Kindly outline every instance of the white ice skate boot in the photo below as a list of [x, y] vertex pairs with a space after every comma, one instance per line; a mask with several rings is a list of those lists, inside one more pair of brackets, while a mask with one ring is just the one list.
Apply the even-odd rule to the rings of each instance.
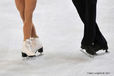
[[35, 55], [36, 57], [35, 52], [31, 51], [33, 50], [32, 47], [31, 43], [31, 39], [26, 39], [23, 43], [22, 53], [22, 57], [35, 57]]
[[43, 50], [43, 46], [42, 43], [41, 43], [39, 38], [31, 38], [32, 44], [33, 52], [36, 52], [34, 53], [38, 52], [42, 54]]

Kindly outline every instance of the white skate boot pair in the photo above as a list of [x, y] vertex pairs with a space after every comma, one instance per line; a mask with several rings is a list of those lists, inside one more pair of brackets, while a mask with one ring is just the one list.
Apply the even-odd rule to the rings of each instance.
[[40, 38], [29, 38], [31, 39], [26, 39], [23, 43], [22, 53], [22, 57], [35, 57], [36, 56], [36, 52], [42, 53], [43, 52], [43, 48], [42, 44], [39, 39]]

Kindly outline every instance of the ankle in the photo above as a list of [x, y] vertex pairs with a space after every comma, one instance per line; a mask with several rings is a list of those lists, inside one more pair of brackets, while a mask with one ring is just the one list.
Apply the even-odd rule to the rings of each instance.
[[40, 37], [36, 35], [32, 35], [31, 38], [38, 38]]
[[30, 37], [24, 37], [24, 41], [29, 40], [30, 40]]

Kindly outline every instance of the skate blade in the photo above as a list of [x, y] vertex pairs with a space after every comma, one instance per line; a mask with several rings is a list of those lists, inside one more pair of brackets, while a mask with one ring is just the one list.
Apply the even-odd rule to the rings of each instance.
[[22, 61], [23, 60], [24, 61], [28, 61], [35, 60], [40, 57], [44, 55], [45, 54], [39, 54], [34, 57], [23, 57]]
[[96, 56], [102, 56], [103, 55], [111, 53], [109, 51], [107, 52], [99, 53], [98, 52]]
[[32, 58], [37, 56], [35, 55], [33, 55], [29, 56], [25, 53], [22, 52], [22, 57], [29, 57]]
[[43, 56], [45, 54], [41, 53], [36, 56]]
[[80, 51], [87, 56], [91, 58], [94, 58], [94, 56], [87, 53], [82, 49]]

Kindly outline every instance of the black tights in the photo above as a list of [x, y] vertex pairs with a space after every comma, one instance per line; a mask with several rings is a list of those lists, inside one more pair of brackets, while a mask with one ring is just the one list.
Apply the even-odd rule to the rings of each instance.
[[100, 31], [98, 26], [96, 22], [96, 10], [97, 0], [72, 0], [78, 12], [81, 19], [84, 24], [84, 36], [82, 40], [81, 44], [87, 46], [92, 45], [94, 42], [94, 44], [98, 44], [102, 46], [106, 45], [107, 47], [107, 41], [106, 40]]

